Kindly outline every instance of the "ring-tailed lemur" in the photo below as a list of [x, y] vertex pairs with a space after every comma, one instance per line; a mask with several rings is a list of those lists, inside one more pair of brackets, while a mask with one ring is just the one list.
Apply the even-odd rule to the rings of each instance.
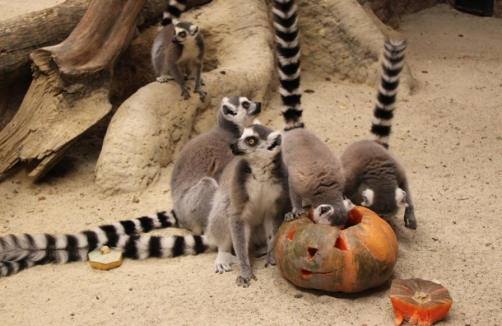
[[274, 0], [274, 6], [273, 11], [275, 19], [274, 24], [276, 35], [277, 51], [280, 85], [280, 92], [283, 104], [282, 113], [286, 123], [282, 149], [284, 161], [288, 169], [289, 183], [289, 190], [293, 207], [293, 211], [286, 216], [286, 220], [294, 219], [303, 213], [303, 203], [309, 202], [313, 208], [314, 222], [339, 226], [344, 226], [347, 218], [347, 212], [342, 193], [344, 185], [344, 178], [341, 162], [326, 145], [311, 132], [305, 129], [302, 117], [300, 82], [300, 47], [298, 38], [297, 17], [297, 7], [294, 0]]
[[246, 97], [230, 97], [222, 100], [217, 119], [217, 126], [208, 132], [189, 141], [182, 149], [174, 165], [171, 180], [171, 188], [173, 203], [173, 209], [179, 222], [179, 226], [186, 228], [197, 234], [203, 233], [206, 228], [209, 213], [211, 209], [213, 196], [218, 187], [218, 181], [224, 169], [234, 157], [228, 145], [240, 137], [249, 120], [261, 112], [261, 103], [249, 101]]
[[[238, 155], [225, 169], [221, 177], [220, 186], [215, 195], [212, 209], [209, 218], [208, 231], [207, 236], [210, 243], [218, 248], [218, 254], [214, 264], [216, 272], [230, 271], [232, 263], [238, 263], [240, 268], [237, 285], [247, 287], [252, 279], [256, 279], [252, 271], [249, 259], [249, 251], [250, 245], [267, 245], [267, 256], [266, 267], [270, 264], [275, 265], [273, 254], [273, 248], [276, 232], [290, 208], [287, 181], [287, 171], [282, 160], [281, 149], [281, 134], [261, 125], [253, 125], [245, 129], [240, 139], [232, 143], [231, 147], [234, 155]], [[232, 246], [235, 251], [236, 257], [231, 254]]]
[[185, 100], [190, 97], [190, 93], [185, 83], [184, 71], [186, 75], [193, 74], [195, 81], [195, 87], [194, 92], [199, 93], [201, 101], [203, 102], [207, 93], [200, 87], [203, 83], [201, 75], [202, 71], [203, 58], [205, 51], [205, 45], [198, 26], [189, 22], [179, 22], [178, 19], [186, 7], [186, 0], [171, 0], [168, 6], [164, 12], [164, 16], [161, 23], [162, 27], [154, 41], [151, 53], [153, 66], [158, 76], [157, 81], [162, 83], [174, 79], [180, 87]]
[[[148, 232], [153, 229], [172, 227], [183, 227], [189, 229], [196, 234], [200, 234], [205, 231], [214, 193], [218, 187], [217, 183], [225, 167], [234, 157], [228, 145], [239, 138], [248, 121], [261, 112], [261, 103], [249, 101], [246, 97], [239, 97], [235, 96], [230, 98], [223, 97], [217, 118], [217, 124], [212, 130], [189, 141], [183, 148], [176, 162], [172, 173], [171, 186], [174, 208], [169, 212], [164, 211], [152, 215], [101, 226], [93, 230], [84, 232], [89, 239], [98, 239], [96, 246], [108, 245], [113, 244], [115, 239], [123, 235], [132, 235], [139, 233]], [[34, 236], [27, 235], [21, 236], [11, 235], [0, 239], [0, 260], [6, 264], [8, 260], [13, 260], [10, 256], [13, 252], [17, 255], [15, 248], [20, 249], [26, 246]], [[44, 241], [30, 247], [41, 252], [48, 250], [43, 245]], [[26, 264], [12, 262], [12, 266], [31, 267], [28, 261]], [[70, 245], [67, 250], [75, 250]], [[90, 248], [82, 247], [83, 252]], [[51, 240], [44, 245], [50, 246]], [[77, 236], [65, 235], [70, 238]]]
[[382, 216], [395, 214], [399, 207], [406, 207], [404, 216], [405, 226], [412, 229], [416, 229], [417, 225], [413, 204], [405, 171], [403, 166], [388, 152], [388, 140], [391, 130], [391, 125], [399, 80], [399, 75], [403, 67], [404, 53], [406, 46], [406, 42], [387, 39], [385, 43], [385, 48], [382, 65], [383, 70], [374, 112], [371, 131], [374, 140], [364, 140], [353, 143], [345, 150], [341, 157], [345, 173], [346, 180], [344, 193], [354, 204], [365, 206]]
[[[221, 177], [220, 187], [215, 195], [213, 207], [211, 211], [207, 235], [200, 236], [194, 235], [183, 236], [153, 237], [136, 235], [117, 235], [117, 229], [130, 227], [121, 223], [99, 228], [74, 235], [40, 235], [8, 236], [0, 239], [0, 276], [10, 275], [32, 266], [54, 262], [63, 263], [74, 261], [87, 261], [87, 252], [105, 245], [123, 250], [124, 257], [139, 259], [150, 257], [172, 257], [188, 254], [198, 254], [218, 246], [219, 253], [215, 261], [216, 272], [229, 271], [231, 263], [240, 263], [240, 273], [236, 281], [239, 285], [248, 286], [250, 280], [255, 278], [250, 266], [248, 252], [250, 244], [260, 245], [267, 242], [267, 264], [274, 264], [273, 247], [276, 232], [286, 212], [290, 210], [286, 172], [281, 155], [281, 134], [260, 125], [255, 125], [245, 129], [241, 138], [231, 144], [233, 155], [238, 155], [225, 169]], [[132, 222], [138, 228], [144, 224], [146, 230], [157, 225], [150, 225], [150, 218]], [[175, 220], [165, 221], [163, 216], [159, 216], [159, 223], [171, 223]], [[236, 253], [237, 257], [231, 255], [232, 245]]]

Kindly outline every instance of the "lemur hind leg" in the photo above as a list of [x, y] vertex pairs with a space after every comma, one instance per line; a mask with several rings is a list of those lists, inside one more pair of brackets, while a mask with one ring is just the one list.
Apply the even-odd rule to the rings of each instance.
[[191, 230], [194, 234], [199, 235], [203, 233], [207, 227], [209, 213], [211, 210], [213, 198], [215, 193], [218, 188], [218, 185], [215, 179], [207, 177], [201, 179], [198, 183], [188, 190], [180, 201], [175, 210], [181, 227]]

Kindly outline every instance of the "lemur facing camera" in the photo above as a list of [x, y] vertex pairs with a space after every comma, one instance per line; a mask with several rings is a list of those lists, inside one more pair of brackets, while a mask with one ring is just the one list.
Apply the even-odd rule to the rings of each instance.
[[205, 44], [198, 26], [189, 22], [179, 22], [178, 20], [181, 14], [186, 8], [186, 0], [171, 0], [168, 6], [164, 12], [164, 16], [161, 23], [162, 27], [154, 41], [151, 54], [153, 66], [158, 76], [157, 81], [161, 83], [167, 82], [174, 79], [180, 87], [185, 100], [190, 97], [190, 92], [184, 81], [190, 79], [195, 79], [195, 84], [194, 93], [199, 93], [201, 102], [203, 102], [207, 93], [200, 87], [203, 83], [202, 74], [203, 57], [205, 52]]
[[[233, 154], [237, 156], [225, 169], [221, 177], [219, 189], [215, 192], [213, 206], [209, 216], [208, 229], [208, 242], [218, 247], [218, 254], [214, 263], [215, 271], [220, 273], [231, 270], [230, 264], [239, 263], [240, 271], [236, 281], [239, 286], [247, 287], [252, 279], [256, 279], [250, 265], [249, 252], [251, 246], [259, 247], [266, 245], [266, 251], [267, 257], [265, 266], [275, 265], [273, 250], [276, 232], [283, 221], [285, 214], [291, 209], [289, 199], [287, 181], [287, 171], [282, 160], [281, 149], [282, 135], [278, 132], [261, 125], [253, 125], [245, 129], [240, 139], [231, 144]], [[235, 257], [232, 253], [232, 247], [235, 251]]]

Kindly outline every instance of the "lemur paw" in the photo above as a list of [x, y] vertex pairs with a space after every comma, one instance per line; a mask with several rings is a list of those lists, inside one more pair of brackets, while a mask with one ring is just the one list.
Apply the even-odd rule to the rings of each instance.
[[157, 77], [156, 80], [157, 82], [162, 83], [166, 83], [170, 80], [171, 80], [173, 79], [169, 77], [171, 76], [159, 76], [161, 77]]
[[307, 211], [303, 209], [299, 209], [301, 210], [295, 210], [297, 211], [290, 212], [285, 215], [284, 221], [287, 222], [292, 221], [297, 219], [302, 215], [307, 213]]
[[231, 264], [237, 264], [238, 262], [237, 257], [227, 252], [218, 252], [217, 258], [216, 258], [214, 263], [215, 271], [216, 273], [220, 273], [232, 271]]
[[206, 92], [201, 89], [197, 89], [193, 91], [195, 92], [193, 93], [199, 93], [200, 97], [200, 99], [203, 103], [207, 94], [207, 92]]
[[241, 271], [240, 275], [237, 277], [236, 282], [238, 286], [240, 286], [245, 287], [243, 288], [249, 287], [251, 279], [256, 280], [257, 280], [256, 276], [253, 274], [251, 270], [247, 270], [249, 271]]
[[416, 219], [414, 215], [412, 216], [407, 216], [405, 215], [404, 219], [405, 223], [405, 227], [415, 230], [417, 227], [417, 223]]
[[270, 265], [275, 266], [276, 264], [274, 256], [273, 251], [272, 251], [268, 253], [267, 260], [265, 264], [265, 267], [269, 267], [267, 266]]
[[182, 93], [181, 95], [183, 96], [184, 100], [186, 100], [190, 98], [190, 93], [188, 89], [184, 89], [183, 91], [182, 89]]

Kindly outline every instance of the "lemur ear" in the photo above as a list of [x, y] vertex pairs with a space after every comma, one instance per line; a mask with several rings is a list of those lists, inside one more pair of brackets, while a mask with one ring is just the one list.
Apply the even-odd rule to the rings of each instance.
[[196, 35], [199, 31], [199, 29], [197, 25], [192, 25], [190, 28], [190, 32], [192, 36]]
[[277, 131], [270, 133], [268, 136], [269, 143], [271, 143], [271, 144], [268, 148], [268, 150], [272, 150], [276, 147], [280, 145], [281, 145], [282, 140], [282, 136], [280, 132], [278, 131]]
[[406, 196], [407, 196], [406, 192], [402, 189], [401, 188], [397, 188], [395, 194], [396, 203], [398, 207], [407, 207], [408, 205], [406, 201]]
[[360, 204], [363, 206], [368, 207], [372, 205], [373, 204], [374, 196], [374, 191], [368, 188], [362, 192], [363, 202]]
[[233, 116], [237, 115], [236, 114], [233, 110], [232, 111], [228, 105], [223, 105], [222, 110], [223, 108], [223, 114], [225, 115], [229, 115], [229, 114]]
[[354, 208], [356, 206], [351, 202], [352, 201], [344, 196], [343, 201], [344, 206], [347, 212], [348, 212]]

